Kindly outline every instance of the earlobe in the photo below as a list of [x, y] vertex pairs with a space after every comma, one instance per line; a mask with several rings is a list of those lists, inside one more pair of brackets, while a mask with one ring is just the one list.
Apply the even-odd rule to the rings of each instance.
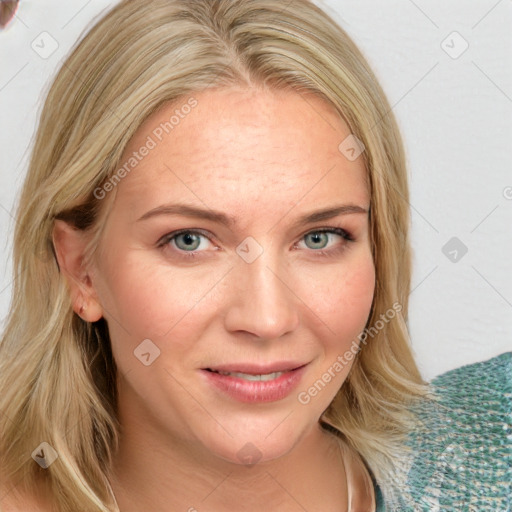
[[102, 318], [102, 308], [98, 300], [97, 295], [90, 277], [84, 264], [85, 258], [85, 251], [87, 243], [87, 238], [84, 232], [75, 228], [63, 220], [56, 220], [53, 229], [52, 238], [59, 268], [66, 280], [70, 291], [70, 297], [73, 309], [82, 319], [88, 322], [94, 322]]

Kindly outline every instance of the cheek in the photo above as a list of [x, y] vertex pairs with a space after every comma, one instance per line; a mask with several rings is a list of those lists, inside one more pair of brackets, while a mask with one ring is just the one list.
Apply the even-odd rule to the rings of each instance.
[[208, 296], [211, 291], [222, 279], [223, 269], [208, 269], [204, 266], [174, 268], [156, 263], [153, 259], [150, 263], [141, 257], [141, 253], [136, 251], [117, 262], [112, 262], [103, 276], [100, 296], [105, 310], [105, 316], [110, 319], [109, 326], [119, 331], [124, 340], [128, 335], [135, 340], [148, 338], [158, 340], [180, 329], [185, 325], [190, 326], [189, 318], [195, 316], [195, 309], [201, 309], [201, 304]]
[[337, 294], [333, 291], [341, 306], [352, 313], [357, 318], [364, 317], [365, 322], [369, 314], [375, 291], [375, 271], [373, 261], [369, 255], [364, 263], [349, 271], [342, 276], [340, 285]]
[[331, 276], [325, 287], [317, 287], [310, 296], [314, 304], [314, 311], [328, 329], [322, 328], [322, 334], [317, 336], [321, 352], [306, 385], [302, 387], [297, 396], [299, 403], [305, 405], [312, 403], [317, 414], [320, 415], [329, 405], [347, 377], [353, 365], [360, 343], [358, 338], [365, 327], [370, 313], [375, 287], [375, 270], [371, 255], [357, 258], [357, 263], [338, 268]]
[[365, 326], [371, 309], [375, 288], [375, 270], [371, 255], [365, 255], [354, 260], [354, 265], [341, 265], [337, 268], [333, 266], [328, 276], [317, 279], [317, 285], [309, 289], [308, 298], [308, 304], [318, 317], [328, 326], [330, 335], [326, 338], [337, 345], [344, 342], [350, 343], [353, 337], [358, 335]]

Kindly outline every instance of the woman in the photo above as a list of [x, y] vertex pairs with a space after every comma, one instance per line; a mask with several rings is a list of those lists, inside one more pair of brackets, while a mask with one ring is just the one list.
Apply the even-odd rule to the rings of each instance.
[[1, 506], [11, 510], [97, 511], [242, 510], [404, 510], [429, 502], [415, 495], [411, 483], [428, 474], [415, 466], [408, 435], [415, 433], [413, 448], [421, 447], [437, 407], [412, 358], [406, 327], [410, 272], [407, 181], [401, 140], [389, 105], [363, 57], [342, 29], [310, 2], [174, 0], [122, 1], [93, 28], [63, 65], [48, 94], [19, 208], [14, 251], [17, 278], [8, 325], [0, 346], [2, 390], [0, 451], [3, 481]]

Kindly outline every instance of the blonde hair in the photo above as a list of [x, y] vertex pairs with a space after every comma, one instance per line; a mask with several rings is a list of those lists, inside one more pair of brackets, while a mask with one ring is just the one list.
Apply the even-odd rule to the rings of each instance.
[[[376, 330], [361, 346], [349, 376], [321, 420], [333, 426], [366, 462], [386, 495], [391, 492], [397, 460], [404, 455], [404, 437], [413, 424], [409, 405], [425, 394], [425, 386], [411, 353], [406, 326], [411, 273], [407, 174], [401, 138], [388, 101], [361, 53], [348, 36], [327, 14], [307, 0], [294, 0], [291, 4], [270, 0], [123, 0], [90, 30], [61, 67], [50, 90], [43, 109], [28, 172], [19, 201], [14, 240], [14, 285], [7, 325], [0, 343], [0, 457], [5, 479], [30, 491], [40, 484], [49, 489], [61, 511], [118, 511], [108, 479], [112, 456], [118, 446], [119, 426], [116, 416], [116, 370], [105, 320], [90, 325], [73, 312], [68, 288], [56, 262], [51, 236], [55, 218], [64, 219], [80, 230], [91, 230], [96, 244], [101, 233], [100, 217], [108, 212], [109, 197], [101, 203], [93, 191], [111, 177], [130, 138], [145, 119], [165, 102], [176, 101], [208, 88], [235, 85], [258, 85], [314, 93], [331, 104], [348, 124], [352, 133], [363, 143], [371, 197], [371, 239], [376, 272], [376, 290], [367, 326]], [[60, 458], [44, 471], [30, 456], [43, 440], [54, 448]], [[378, 329], [373, 328], [394, 303], [401, 305], [401, 312]]]

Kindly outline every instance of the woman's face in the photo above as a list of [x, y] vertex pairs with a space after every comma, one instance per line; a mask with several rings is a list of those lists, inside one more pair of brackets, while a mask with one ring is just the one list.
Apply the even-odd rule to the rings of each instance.
[[[291, 92], [232, 88], [198, 93], [158, 110], [139, 128], [125, 151], [118, 168], [120, 181], [112, 184], [116, 198], [104, 230], [96, 262], [90, 273], [93, 293], [109, 326], [113, 353], [119, 372], [119, 407], [121, 423], [136, 425], [153, 440], [163, 439], [197, 453], [205, 453], [238, 463], [273, 459], [287, 453], [318, 426], [318, 420], [346, 378], [353, 362], [344, 357], [366, 325], [374, 292], [375, 277], [370, 245], [368, 211], [370, 201], [363, 157], [348, 159], [338, 147], [351, 133], [331, 107], [318, 98]], [[333, 208], [338, 214], [319, 213]]]

